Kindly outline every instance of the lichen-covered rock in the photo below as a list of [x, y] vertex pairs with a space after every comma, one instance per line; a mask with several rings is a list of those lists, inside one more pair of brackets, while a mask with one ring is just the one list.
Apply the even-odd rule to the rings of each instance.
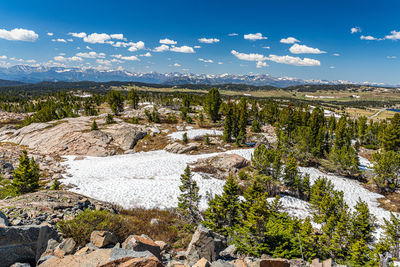
[[173, 153], [180, 154], [186, 153], [197, 149], [200, 146], [196, 143], [190, 143], [186, 145], [178, 143], [170, 143], [172, 144], [168, 144], [164, 149], [165, 151]]
[[216, 156], [208, 158], [203, 158], [196, 161], [193, 165], [193, 171], [211, 174], [216, 178], [221, 179], [225, 178], [231, 174], [235, 174], [241, 169], [249, 165], [249, 161], [243, 157], [239, 155], [235, 154], [221, 154]]
[[112, 233], [107, 231], [93, 231], [91, 234], [90, 241], [93, 245], [97, 247], [102, 248], [106, 247], [110, 245], [115, 245], [118, 241], [117, 237]]
[[142, 235], [142, 236], [135, 235], [131, 235], [123, 242], [122, 247], [123, 249], [127, 249], [139, 252], [142, 251], [148, 251], [158, 258], [161, 259], [161, 254], [160, 256], [161, 251], [160, 247], [153, 241], [150, 239]]

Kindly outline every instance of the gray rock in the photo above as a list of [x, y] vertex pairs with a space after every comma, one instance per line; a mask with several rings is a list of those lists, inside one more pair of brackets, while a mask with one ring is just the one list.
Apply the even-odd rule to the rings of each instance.
[[30, 267], [32, 266], [28, 263], [22, 263], [18, 262], [13, 264], [9, 267]]
[[124, 249], [128, 249], [139, 252], [145, 251], [149, 251], [150, 252], [159, 259], [161, 259], [161, 250], [159, 246], [153, 241], [149, 238], [145, 236], [131, 235], [122, 243], [122, 248]]
[[129, 249], [117, 248], [113, 248], [111, 253], [110, 256], [110, 260], [117, 260], [123, 258], [129, 257], [136, 258], [144, 258], [156, 256], [151, 253], [152, 252], [146, 251], [134, 251]]
[[211, 267], [231, 267], [235, 266], [230, 262], [228, 261], [225, 261], [220, 259], [216, 261], [211, 263]]
[[220, 252], [224, 250], [226, 246], [226, 242], [223, 236], [213, 232], [213, 231], [200, 224], [196, 230], [188, 247], [186, 253], [186, 257], [189, 263], [195, 263], [199, 261], [203, 257], [210, 262], [216, 261], [219, 257]]
[[52, 255], [47, 255], [42, 257], [37, 261], [37, 265], [39, 265], [52, 258], [56, 258], [56, 256]]
[[6, 215], [0, 211], [0, 226], [8, 226], [9, 224], [9, 222]]
[[235, 258], [236, 247], [233, 243], [233, 245], [228, 246], [225, 250], [221, 251], [219, 255], [222, 257], [226, 259], [231, 259]]
[[181, 144], [176, 142], [177, 143], [172, 143], [167, 145], [164, 149], [165, 151], [173, 153], [181, 154], [189, 152], [197, 149], [200, 146], [196, 143], [190, 143], [186, 145]]
[[57, 232], [52, 228], [46, 225], [42, 225], [40, 226], [28, 226], [0, 227], [0, 263], [5, 266], [9, 266], [16, 262], [28, 262], [34, 265], [41, 255], [46, 249], [48, 241], [50, 238], [57, 239]]
[[71, 254], [75, 251], [76, 245], [76, 243], [73, 238], [68, 238], [64, 240], [59, 244], [58, 249], [59, 249], [65, 252], [65, 254]]

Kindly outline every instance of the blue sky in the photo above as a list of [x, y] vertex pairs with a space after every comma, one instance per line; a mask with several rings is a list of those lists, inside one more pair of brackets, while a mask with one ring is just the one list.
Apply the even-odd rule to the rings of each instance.
[[400, 0], [368, 1], [349, 0], [299, 1], [286, 0], [276, 1], [227, 1], [223, 0], [205, 1], [118, 1], [87, 0], [75, 1], [46, 1], [9, 0], [0, 2], [0, 66], [10, 66], [18, 64], [96, 68], [103, 69], [124, 69], [137, 72], [185, 72], [215, 74], [227, 73], [238, 74], [258, 73], [307, 79], [315, 79], [381, 82], [389, 84], [400, 84]]

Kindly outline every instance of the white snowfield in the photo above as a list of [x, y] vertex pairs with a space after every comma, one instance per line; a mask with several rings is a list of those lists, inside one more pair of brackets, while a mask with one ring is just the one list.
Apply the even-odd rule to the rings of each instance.
[[207, 135], [212, 136], [218, 136], [223, 134], [223, 132], [219, 130], [211, 129], [189, 129], [185, 131], [180, 131], [174, 132], [168, 135], [171, 139], [178, 140], [182, 140], [183, 138], [183, 134], [186, 133], [189, 140], [190, 139], [198, 139], [203, 137]]
[[[63, 184], [70, 184], [76, 186], [70, 190], [99, 200], [106, 201], [120, 205], [125, 208], [143, 207], [144, 208], [159, 208], [163, 209], [167, 208], [176, 207], [178, 202], [177, 198], [180, 193], [179, 188], [180, 184], [180, 176], [184, 171], [187, 164], [195, 162], [198, 158], [205, 158], [217, 155], [218, 153], [195, 155], [176, 154], [167, 152], [163, 150], [142, 152], [126, 155], [122, 155], [106, 157], [87, 157], [82, 160], [74, 160], [76, 156], [66, 156], [67, 161], [63, 163], [69, 167], [68, 173], [63, 180]], [[194, 173], [194, 178], [198, 183], [202, 197], [200, 205], [201, 209], [206, 209], [207, 205], [206, 197], [206, 192], [213, 194], [217, 194], [221, 193], [225, 181], [212, 178], [203, 178], [199, 173]], [[236, 153], [249, 159], [253, 149], [245, 149], [243, 150], [234, 150], [225, 153]]]
[[[180, 182], [180, 176], [184, 171], [187, 164], [195, 162], [197, 159], [215, 156], [220, 153], [196, 155], [174, 154], [161, 150], [156, 151], [142, 152], [133, 154], [104, 157], [87, 157], [82, 160], [74, 160], [75, 156], [66, 156], [67, 161], [63, 163], [69, 167], [68, 174], [64, 176], [63, 183], [73, 185], [72, 191], [86, 195], [93, 198], [117, 204], [125, 208], [141, 207], [146, 208], [159, 208], [163, 209], [177, 206]], [[344, 199], [351, 209], [360, 199], [368, 203], [371, 213], [375, 215], [379, 224], [383, 224], [383, 218], [389, 218], [391, 213], [379, 207], [377, 199], [382, 198], [382, 195], [368, 191], [357, 181], [335, 175], [323, 173], [317, 169], [300, 167], [301, 172], [310, 174], [310, 181], [312, 185], [318, 177], [325, 176], [331, 181], [336, 189], [344, 192]], [[212, 178], [206, 178], [198, 173], [194, 173], [194, 177], [200, 188], [200, 193], [203, 197], [200, 204], [202, 210], [207, 208], [206, 192], [213, 194], [218, 194], [222, 192], [225, 181]], [[290, 215], [303, 219], [311, 215], [309, 203], [292, 197], [285, 196], [280, 199], [283, 206]], [[238, 154], [249, 160], [254, 149], [243, 149], [224, 152]]]

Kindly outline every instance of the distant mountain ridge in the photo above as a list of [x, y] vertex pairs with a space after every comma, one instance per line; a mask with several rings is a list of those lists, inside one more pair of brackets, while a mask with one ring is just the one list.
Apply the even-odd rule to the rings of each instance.
[[104, 82], [115, 81], [137, 82], [170, 85], [199, 84], [211, 85], [214, 84], [243, 84], [257, 86], [271, 86], [283, 88], [291, 86], [311, 84], [324, 85], [350, 84], [382, 86], [386, 84], [365, 82], [363, 83], [357, 83], [341, 80], [334, 81], [320, 80], [306, 80], [288, 77], [274, 77], [267, 74], [249, 74], [245, 75], [231, 74], [199, 74], [172, 72], [173, 73], [159, 73], [155, 72], [143, 73], [138, 73], [121, 70], [100, 70], [88, 68], [87, 69], [79, 68], [53, 67], [38, 66], [17, 65], [7, 68], [0, 68], [0, 79], [10, 80], [18, 82], [29, 83], [35, 83], [45, 81], [65, 81], [69, 82], [86, 81]]

